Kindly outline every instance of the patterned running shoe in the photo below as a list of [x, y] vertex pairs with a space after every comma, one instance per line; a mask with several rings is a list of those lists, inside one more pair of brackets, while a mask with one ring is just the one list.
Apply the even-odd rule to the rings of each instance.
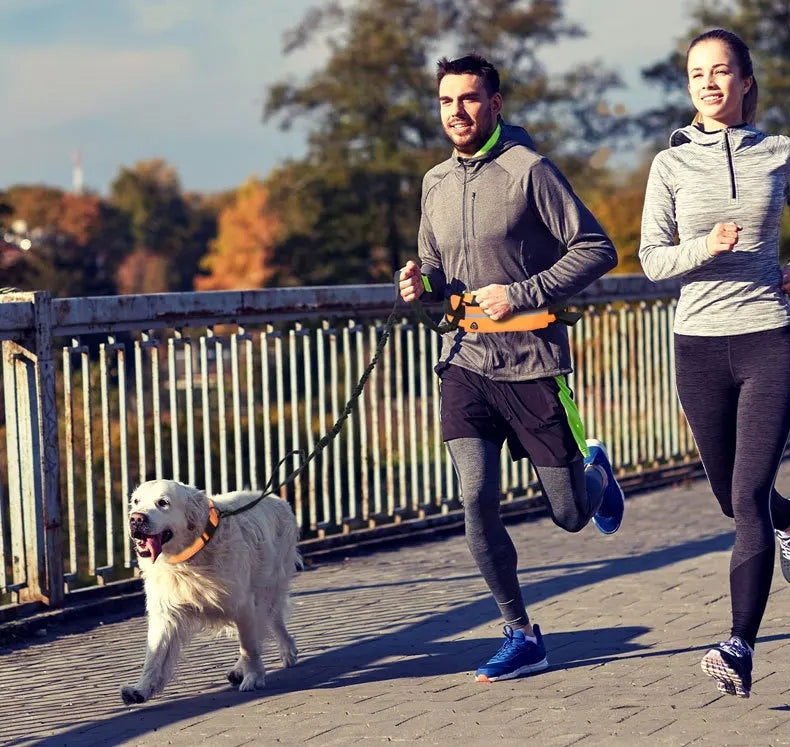
[[476, 670], [476, 682], [491, 682], [513, 678], [546, 669], [548, 664], [545, 648], [540, 630], [537, 624], [533, 628], [537, 643], [527, 640], [522, 630], [513, 630], [511, 626], [505, 624], [504, 629], [505, 641], [497, 653], [485, 664]]
[[593, 522], [600, 532], [604, 534], [613, 534], [619, 529], [624, 513], [624, 494], [615, 477], [604, 445], [601, 441], [594, 439], [587, 439], [587, 444], [589, 451], [589, 456], [585, 458], [585, 465], [593, 464], [603, 469], [606, 474], [607, 482], [600, 507], [593, 517]]
[[790, 582], [790, 532], [778, 530], [774, 530], [780, 547], [780, 564], [782, 572], [786, 581]]
[[724, 694], [735, 695], [742, 698], [749, 698], [752, 680], [752, 652], [746, 643], [738, 636], [732, 636], [728, 641], [720, 642], [706, 653], [701, 662], [701, 667], [703, 672], [717, 681], [718, 690]]

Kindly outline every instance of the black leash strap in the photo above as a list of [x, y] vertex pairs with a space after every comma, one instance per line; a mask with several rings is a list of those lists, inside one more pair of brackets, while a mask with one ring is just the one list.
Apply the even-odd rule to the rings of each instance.
[[[437, 322], [428, 314], [419, 298], [409, 302], [409, 304], [416, 319], [417, 319], [427, 328], [440, 335], [457, 330], [459, 326], [459, 321], [464, 318], [464, 305], [460, 299], [457, 306], [453, 307], [449, 299], [445, 300], [444, 311], [441, 321]], [[399, 285], [401, 272], [400, 270], [395, 273], [394, 278], [395, 285], [399, 293]], [[446, 319], [449, 315], [450, 319]]]
[[[319, 440], [312, 452], [306, 455], [303, 450], [293, 450], [287, 453], [276, 465], [260, 496], [254, 500], [236, 509], [231, 510], [219, 511], [220, 518], [239, 514], [252, 508], [268, 495], [272, 495], [292, 481], [305, 470], [308, 465], [340, 432], [345, 421], [352, 412], [356, 401], [360, 396], [369, 377], [378, 362], [392, 332], [399, 314], [400, 298], [399, 293], [394, 305], [385, 323], [381, 337], [377, 343], [374, 354], [345, 405], [340, 416], [329, 431]], [[278, 484], [273, 484], [278, 469], [288, 458], [298, 454], [300, 458], [300, 464]]]

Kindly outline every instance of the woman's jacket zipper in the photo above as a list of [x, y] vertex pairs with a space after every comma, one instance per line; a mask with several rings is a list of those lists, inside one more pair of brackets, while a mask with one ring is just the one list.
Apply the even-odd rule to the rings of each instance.
[[735, 199], [737, 198], [734, 168], [732, 153], [727, 130], [724, 130], [724, 142], [728, 165], [731, 189], [731, 199]]

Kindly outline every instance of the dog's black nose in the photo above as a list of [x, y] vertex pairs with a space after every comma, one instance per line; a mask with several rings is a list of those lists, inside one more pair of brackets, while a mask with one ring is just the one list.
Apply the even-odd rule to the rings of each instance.
[[137, 512], [130, 514], [129, 521], [130, 528], [133, 530], [143, 527], [146, 521], [145, 515]]

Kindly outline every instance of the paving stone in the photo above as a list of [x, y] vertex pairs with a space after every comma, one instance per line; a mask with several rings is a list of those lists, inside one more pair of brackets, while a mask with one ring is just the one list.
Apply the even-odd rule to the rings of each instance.
[[[734, 528], [720, 513], [705, 482], [629, 496], [622, 530], [604, 538], [591, 525], [578, 535], [565, 534], [545, 518], [507, 525], [520, 555], [519, 575], [532, 618], [541, 625], [549, 652], [550, 669], [531, 677], [485, 685], [474, 683], [472, 673], [500, 645], [501, 621], [460, 535], [311, 566], [295, 579], [291, 628], [301, 652], [299, 666], [284, 670], [271, 649], [266, 655], [268, 690], [239, 694], [223, 679], [236, 657], [236, 642], [226, 637], [201, 636], [187, 648], [175, 679], [154, 701], [131, 709], [120, 703], [119, 686], [136, 680], [145, 646], [145, 618], [119, 615], [49, 628], [47, 635], [0, 650], [0, 743], [11, 745], [192, 745], [210, 740], [212, 744], [373, 744], [398, 742], [449, 745], [519, 744], [564, 745], [790, 745], [790, 588], [777, 569], [757, 649], [753, 694], [749, 700], [720, 696], [698, 665], [707, 646], [729, 634], [728, 563]], [[778, 488], [790, 494], [790, 464], [781, 470]]]

